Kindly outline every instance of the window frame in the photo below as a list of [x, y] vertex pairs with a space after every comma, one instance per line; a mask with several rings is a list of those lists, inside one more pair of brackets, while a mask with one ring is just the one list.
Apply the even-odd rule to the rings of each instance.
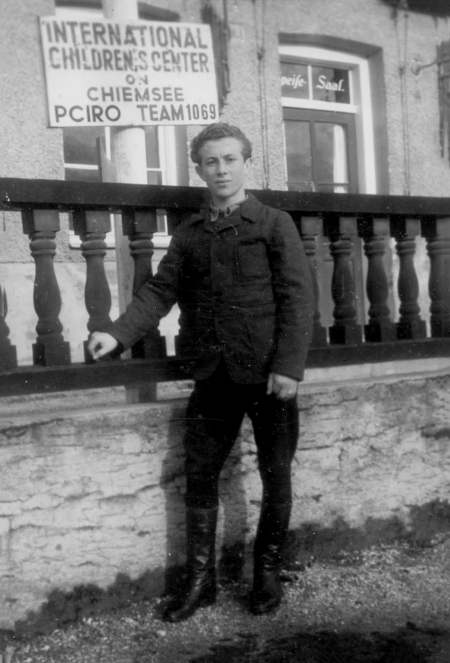
[[280, 61], [295, 62], [311, 65], [331, 66], [332, 67], [341, 66], [350, 70], [351, 92], [351, 104], [285, 97], [281, 98], [283, 108], [301, 108], [307, 110], [348, 112], [355, 114], [355, 120], [357, 140], [358, 173], [359, 189], [361, 193], [373, 194], [377, 193], [378, 187], [375, 156], [374, 123], [372, 105], [371, 79], [368, 58], [360, 55], [332, 48], [328, 48], [309, 44], [281, 43], [279, 47], [279, 53]]
[[[356, 130], [354, 121], [355, 117], [354, 114], [341, 110], [335, 113], [330, 117], [328, 112], [319, 111], [291, 106], [283, 108], [283, 121], [300, 121], [308, 123], [311, 137], [313, 133], [312, 125], [329, 122], [335, 124], [339, 124], [346, 127], [347, 145], [347, 159], [348, 181], [346, 185], [348, 188], [348, 193], [357, 193], [359, 189], [357, 166], [357, 157], [356, 153], [357, 149]], [[313, 178], [311, 183], [314, 184], [317, 180], [315, 169], [314, 157], [313, 156], [312, 171]], [[315, 152], [314, 139], [311, 139], [311, 149]], [[339, 187], [339, 182], [335, 184]], [[339, 105], [346, 106], [344, 103]]]

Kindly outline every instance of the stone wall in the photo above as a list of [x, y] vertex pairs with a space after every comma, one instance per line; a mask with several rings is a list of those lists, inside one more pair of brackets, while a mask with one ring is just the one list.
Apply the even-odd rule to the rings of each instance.
[[[145, 592], [153, 594], [163, 591], [167, 569], [179, 567], [184, 561], [184, 526], [182, 446], [184, 399], [160, 401], [154, 404], [125, 405], [121, 390], [113, 390], [102, 396], [62, 394], [48, 403], [36, 397], [25, 405], [17, 399], [1, 403], [0, 452], [2, 475], [0, 486], [0, 629], [37, 624], [53, 596], [73, 596], [80, 586], [106, 592], [118, 584], [145, 582]], [[424, 540], [440, 529], [449, 529], [447, 502], [450, 489], [450, 373], [436, 372], [425, 375], [403, 376], [327, 384], [303, 383], [299, 397], [301, 436], [293, 469], [295, 497], [289, 551], [291, 559], [320, 554], [342, 546], [378, 543], [387, 537], [412, 536]], [[249, 573], [253, 538], [258, 516], [261, 491], [250, 427], [246, 420], [241, 435], [223, 473], [218, 548], [223, 567], [233, 567], [240, 556], [242, 572]]]

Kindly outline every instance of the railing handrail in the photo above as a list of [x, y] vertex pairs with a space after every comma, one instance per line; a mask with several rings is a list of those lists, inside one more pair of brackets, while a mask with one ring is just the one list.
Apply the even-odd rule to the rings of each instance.
[[[207, 200], [207, 189], [203, 187], [82, 182], [42, 179], [0, 178], [0, 210], [20, 210], [24, 208], [70, 210], [74, 208], [94, 210], [110, 210], [131, 209], [143, 211], [156, 207], [181, 208], [199, 208], [205, 205]], [[361, 194], [346, 194], [249, 189], [263, 203], [288, 211], [314, 215], [338, 214], [347, 215], [374, 215], [385, 216], [406, 215], [416, 219], [425, 216], [450, 217], [450, 197], [437, 197]]]
[[[106, 360], [95, 364], [74, 363], [58, 366], [21, 366], [0, 372], [0, 398], [11, 396], [102, 388], [120, 387], [133, 388], [154, 383], [191, 380], [195, 358], [168, 357], [164, 359], [126, 359], [111, 361]], [[388, 343], [371, 343], [310, 349], [306, 363], [306, 369], [357, 365], [383, 362], [406, 361], [418, 358], [427, 359], [450, 357], [450, 338], [397, 341]]]

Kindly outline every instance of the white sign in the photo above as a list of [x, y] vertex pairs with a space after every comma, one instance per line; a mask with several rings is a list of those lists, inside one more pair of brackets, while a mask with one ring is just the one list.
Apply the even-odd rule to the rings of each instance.
[[207, 124], [218, 120], [219, 116], [211, 34], [209, 26], [201, 24], [142, 21], [88, 20], [65, 20], [50, 16], [40, 18], [43, 51], [46, 74], [50, 127], [91, 126], [122, 126]]

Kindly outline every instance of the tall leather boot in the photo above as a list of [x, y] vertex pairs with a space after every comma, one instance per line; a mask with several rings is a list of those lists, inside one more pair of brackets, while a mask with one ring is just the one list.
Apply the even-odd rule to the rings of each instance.
[[187, 560], [188, 577], [186, 585], [180, 596], [167, 608], [164, 614], [164, 621], [179, 622], [191, 617], [198, 608], [213, 604], [216, 600], [215, 545], [215, 540], [218, 509], [214, 508], [208, 509], [187, 507], [186, 512]]
[[291, 504], [263, 503], [254, 548], [254, 574], [253, 587], [250, 597], [250, 609], [253, 614], [260, 615], [268, 613], [274, 610], [281, 604], [282, 592], [280, 577], [280, 573], [282, 565], [282, 553], [288, 529], [291, 510]]

